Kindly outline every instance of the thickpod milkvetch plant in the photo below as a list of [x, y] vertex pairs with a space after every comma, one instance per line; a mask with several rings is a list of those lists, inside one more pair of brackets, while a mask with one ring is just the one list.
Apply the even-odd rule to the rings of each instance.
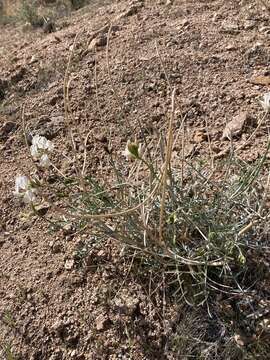
[[[191, 160], [184, 156], [184, 150], [179, 153], [173, 152], [174, 142], [173, 134], [177, 120], [175, 117], [175, 90], [171, 88], [171, 103], [166, 130], [160, 132], [156, 147], [151, 139], [151, 148], [146, 141], [129, 139], [124, 149], [115, 149], [107, 154], [111, 168], [108, 184], [107, 178], [99, 177], [95, 178], [87, 166], [87, 146], [88, 134], [84, 140], [80, 127], [76, 126], [69, 100], [69, 67], [74, 46], [70, 54], [64, 82], [64, 95], [65, 121], [71, 146], [73, 168], [71, 173], [60, 175], [53, 187], [48, 184], [47, 190], [53, 192], [52, 201], [48, 199], [56, 224], [71, 222], [79, 231], [88, 231], [91, 227], [91, 234], [97, 238], [109, 237], [132, 249], [136, 249], [148, 263], [162, 264], [165, 273], [173, 276], [172, 282], [183, 297], [187, 298], [187, 293], [191, 291], [200, 304], [207, 301], [209, 291], [218, 286], [221, 291], [240, 291], [237, 277], [231, 276], [233, 266], [245, 266], [245, 250], [255, 225], [264, 220], [266, 216], [261, 206], [259, 214], [257, 205], [260, 199], [254, 190], [258, 174], [257, 170], [262, 168], [264, 157], [257, 166], [256, 171], [247, 171], [246, 164], [239, 162], [235, 168], [238, 176], [233, 177], [231, 168], [225, 169], [216, 165], [219, 180], [224, 173], [224, 181], [214, 181], [213, 170], [209, 173], [209, 158], [203, 161]], [[41, 202], [46, 184], [46, 176], [57, 169], [50, 156], [55, 146], [45, 138], [36, 137], [29, 149], [38, 171], [44, 164], [43, 171], [38, 174], [42, 177], [42, 186], [34, 186]], [[78, 153], [76, 143], [79, 139], [84, 152], [82, 158]], [[30, 177], [29, 182], [20, 190], [24, 192], [32, 188]], [[179, 134], [184, 138], [184, 120], [182, 119]], [[263, 98], [267, 105], [268, 98]]]

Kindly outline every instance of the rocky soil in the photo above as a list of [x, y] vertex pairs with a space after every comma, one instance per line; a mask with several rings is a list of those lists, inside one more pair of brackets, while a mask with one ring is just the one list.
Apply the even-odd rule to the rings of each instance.
[[[145, 134], [155, 139], [166, 124], [170, 102], [170, 87], [176, 87], [176, 114], [175, 133], [179, 130], [184, 115], [186, 128], [185, 155], [195, 161], [198, 156], [209, 158], [209, 137], [214, 158], [223, 160], [231, 146], [230, 141], [239, 149], [238, 156], [250, 164], [264, 154], [269, 131], [269, 117], [265, 120], [253, 139], [245, 144], [263, 114], [258, 99], [270, 89], [270, 17], [258, 1], [215, 0], [157, 1], [134, 1], [96, 2], [56, 22], [56, 31], [49, 34], [20, 25], [5, 25], [0, 30], [0, 151], [1, 162], [0, 183], [0, 329], [0, 359], [43, 360], [76, 359], [80, 360], [115, 359], [245, 359], [255, 336], [248, 323], [235, 324], [237, 309], [253, 310], [239, 298], [225, 300], [221, 295], [210, 319], [207, 309], [192, 309], [174, 300], [167, 291], [163, 281], [153, 272], [149, 278], [138, 263], [111, 240], [95, 241], [90, 234], [82, 235], [69, 228], [51, 232], [46, 222], [34, 217], [27, 216], [25, 208], [13, 195], [15, 176], [33, 170], [24, 141], [22, 121], [22, 112], [24, 107], [27, 135], [42, 134], [55, 143], [59, 153], [56, 162], [64, 168], [62, 157], [70, 151], [64, 119], [63, 81], [69, 55], [73, 53], [71, 65], [70, 104], [76, 123], [82, 134], [89, 134], [89, 150], [88, 173], [106, 177], [109, 171], [107, 158], [108, 148], [115, 154], [122, 151], [128, 139], [135, 136], [140, 140]], [[255, 309], [269, 307], [270, 283], [267, 276], [257, 285], [252, 303]], [[226, 315], [226, 321], [217, 316], [222, 310]], [[265, 259], [265, 274], [269, 273], [269, 265]], [[181, 146], [176, 144], [174, 152], [181, 151]], [[267, 359], [267, 351], [263, 356], [253, 358]], [[268, 321], [266, 309], [262, 318]], [[143, 128], [138, 127], [138, 119], [143, 124]], [[225, 126], [233, 120], [231, 128]]]

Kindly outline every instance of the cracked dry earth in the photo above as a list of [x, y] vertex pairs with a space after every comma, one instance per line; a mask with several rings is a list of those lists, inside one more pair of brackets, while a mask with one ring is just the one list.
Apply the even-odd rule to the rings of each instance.
[[[89, 158], [87, 172], [105, 177], [109, 173], [106, 147], [109, 141], [113, 152], [122, 151], [128, 138], [136, 135], [138, 140], [145, 134], [156, 140], [158, 131], [165, 128], [170, 102], [170, 90], [165, 76], [177, 90], [175, 132], [180, 128], [181, 114], [185, 115], [186, 133], [185, 155], [191, 159], [208, 155], [209, 148], [207, 138], [211, 138], [212, 150], [217, 158], [222, 157], [230, 144], [223, 132], [227, 122], [244, 114], [253, 119], [237, 132], [232, 141], [235, 146], [242, 146], [255, 128], [262, 111], [257, 99], [270, 88], [269, 60], [270, 40], [270, 17], [256, 1], [219, 0], [155, 1], [146, 0], [129, 2], [119, 1], [87, 7], [58, 22], [54, 33], [46, 34], [37, 30], [25, 30], [22, 25], [2, 27], [0, 35], [0, 152], [1, 160], [0, 185], [0, 343], [3, 349], [0, 359], [5, 359], [4, 351], [10, 348], [15, 359], [27, 360], [94, 359], [185, 359], [192, 355], [192, 347], [177, 348], [174, 338], [177, 329], [196, 338], [198, 326], [204, 333], [202, 340], [214, 343], [218, 337], [233, 338], [231, 328], [223, 328], [216, 319], [208, 320], [206, 309], [192, 310], [173, 301], [155, 275], [150, 279], [131, 270], [132, 259], [123, 255], [120, 247], [109, 240], [96, 243], [90, 234], [82, 236], [69, 228], [50, 232], [46, 223], [35, 217], [27, 217], [26, 210], [13, 195], [15, 176], [33, 170], [22, 135], [22, 108], [24, 104], [27, 132], [48, 136], [63, 154], [68, 154], [69, 148], [63, 116], [63, 81], [68, 57], [72, 47], [74, 51], [71, 67], [70, 103], [77, 124], [83, 134], [89, 133]], [[268, 135], [269, 119], [263, 123], [253, 140], [239, 150], [239, 157], [248, 162], [253, 162], [264, 153]], [[230, 357], [217, 350], [208, 358], [217, 359], [240, 359], [240, 355]], [[107, 70], [106, 49], [108, 29], [111, 22], [109, 49], [110, 78]], [[87, 247], [87, 254], [81, 262], [81, 254]], [[59, 166], [63, 166], [60, 155], [56, 160]], [[138, 118], [143, 125], [143, 129], [137, 128]], [[174, 152], [182, 148], [176, 144]], [[97, 74], [97, 87], [95, 80], [95, 67]], [[166, 70], [161, 66], [160, 57]]]

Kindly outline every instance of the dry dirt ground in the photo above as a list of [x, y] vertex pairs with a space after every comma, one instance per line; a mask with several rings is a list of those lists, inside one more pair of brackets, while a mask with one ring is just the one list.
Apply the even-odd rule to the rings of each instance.
[[[249, 341], [236, 345], [235, 329], [228, 310], [226, 327], [218, 317], [208, 318], [207, 309], [192, 309], [173, 301], [154, 272], [149, 280], [140, 269], [134, 270], [131, 258], [123, 255], [120, 248], [109, 240], [97, 243], [89, 236], [82, 236], [67, 229], [52, 232], [48, 230], [48, 224], [35, 217], [27, 218], [24, 208], [13, 195], [15, 176], [33, 170], [22, 135], [22, 106], [25, 105], [26, 131], [45, 135], [53, 140], [62, 154], [68, 154], [67, 134], [63, 119], [63, 80], [68, 57], [77, 33], [71, 69], [70, 101], [76, 123], [84, 135], [90, 131], [88, 171], [105, 177], [107, 173], [107, 145], [113, 153], [121, 152], [127, 140], [135, 135], [140, 139], [145, 134], [155, 137], [158, 130], [165, 127], [170, 100], [170, 91], [166, 78], [177, 88], [176, 103], [176, 132], [180, 126], [181, 112], [185, 115], [186, 131], [186, 155], [193, 159], [200, 155], [208, 155], [208, 135], [212, 141], [212, 150], [217, 157], [231, 144], [222, 135], [226, 123], [243, 112], [256, 119], [263, 114], [257, 99], [270, 88], [269, 64], [270, 56], [270, 16], [256, 1], [220, 0], [194, 0], [156, 1], [146, 0], [133, 2], [115, 1], [109, 5], [89, 6], [56, 23], [56, 32], [48, 34], [21, 26], [7, 25], [1, 28], [0, 39], [0, 152], [1, 161], [0, 188], [0, 342], [3, 348], [0, 359], [42, 360], [75, 359], [81, 360], [114, 359], [236, 359], [247, 358], [237, 346], [248, 349]], [[268, 135], [267, 122], [264, 122], [253, 140], [239, 151], [239, 157], [248, 162], [253, 162], [264, 153]], [[240, 146], [254, 130], [254, 122], [249, 122], [232, 141]], [[108, 55], [106, 59], [106, 38], [110, 22], [112, 22]], [[269, 279], [264, 279], [264, 299], [269, 295]], [[197, 343], [209, 350], [200, 356], [196, 349]], [[232, 354], [226, 353], [225, 343], [231, 344]], [[143, 125], [143, 129], [138, 128], [138, 118]], [[106, 70], [109, 61], [110, 77]], [[14, 357], [7, 357], [10, 349]], [[240, 330], [245, 333], [249, 331], [244, 327]], [[183, 340], [187, 335], [191, 340]]]

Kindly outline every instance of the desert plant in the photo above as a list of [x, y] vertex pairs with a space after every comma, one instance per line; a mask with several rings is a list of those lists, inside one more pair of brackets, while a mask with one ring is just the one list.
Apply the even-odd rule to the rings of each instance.
[[[18, 177], [17, 182], [17, 194], [22, 195], [25, 202], [30, 203], [34, 212], [38, 213], [39, 198], [49, 203], [54, 214], [58, 214], [58, 220], [55, 224], [71, 222], [75, 228], [87, 230], [91, 225], [91, 234], [97, 238], [105, 235], [118, 241], [124, 245], [137, 250], [145, 261], [163, 265], [163, 269], [171, 278], [171, 283], [175, 283], [175, 294], [180, 292], [188, 303], [205, 303], [211, 291], [238, 291], [241, 274], [245, 272], [246, 254], [255, 232], [259, 233], [260, 224], [265, 222], [268, 216], [262, 205], [263, 199], [259, 192], [260, 186], [258, 179], [259, 173], [263, 166], [269, 146], [263, 158], [253, 167], [249, 168], [246, 164], [239, 162], [234, 165], [230, 164], [230, 168], [238, 171], [238, 175], [229, 174], [227, 168], [221, 181], [212, 181], [208, 166], [184, 161], [186, 168], [183, 176], [183, 169], [173, 165], [172, 159], [166, 164], [168, 157], [170, 138], [165, 151], [155, 167], [140, 150], [138, 143], [129, 143], [125, 152], [135, 163], [118, 166], [112, 158], [114, 185], [106, 185], [105, 181], [101, 181], [80, 172], [78, 162], [75, 176], [59, 176], [59, 184], [52, 194], [45, 175], [40, 179], [41, 172], [34, 178]], [[43, 167], [48, 176], [58, 169], [50, 161], [45, 148], [39, 155], [35, 154], [37, 168]], [[128, 170], [130, 175], [126, 177], [121, 169]], [[53, 205], [60, 202], [61, 206], [57, 207]], [[162, 156], [166, 160], [161, 163]]]
[[[264, 154], [253, 166], [237, 159], [232, 148], [227, 161], [215, 164], [214, 170], [208, 158], [187, 161], [183, 150], [178, 157], [172, 155], [174, 140], [175, 90], [171, 87], [171, 108], [166, 133], [161, 132], [157, 145], [151, 144], [151, 150], [147, 138], [141, 144], [134, 139], [129, 140], [124, 151], [108, 152], [111, 169], [109, 180], [95, 178], [87, 173], [87, 150], [88, 134], [84, 140], [78, 128], [75, 135], [75, 125], [69, 101], [69, 71], [74, 47], [72, 47], [68, 63], [64, 84], [65, 120], [72, 151], [70, 161], [73, 165], [74, 171], [73, 175], [61, 173], [53, 159], [54, 147], [46, 138], [35, 136], [29, 149], [36, 168], [35, 175], [21, 176], [16, 179], [16, 194], [29, 204], [35, 214], [39, 214], [39, 208], [43, 201], [51, 208], [50, 216], [45, 217], [54, 226], [62, 226], [70, 222], [76, 230], [87, 231], [91, 227], [91, 235], [98, 239], [106, 236], [117, 241], [125, 247], [135, 250], [145, 264], [157, 268], [162, 267], [176, 296], [180, 295], [190, 305], [208, 303], [210, 292], [238, 293], [243, 291], [241, 282], [247, 266], [246, 259], [249, 247], [254, 245], [254, 236], [260, 236], [262, 225], [268, 221], [269, 215], [264, 204], [266, 186], [262, 186], [262, 176], [270, 145], [269, 140]], [[84, 155], [82, 159], [78, 155], [75, 140], [75, 136], [80, 140]], [[263, 119], [269, 113], [268, 95], [262, 103], [264, 110]], [[53, 187], [49, 180], [53, 172], [59, 181]], [[184, 118], [180, 127], [184, 128]]]

